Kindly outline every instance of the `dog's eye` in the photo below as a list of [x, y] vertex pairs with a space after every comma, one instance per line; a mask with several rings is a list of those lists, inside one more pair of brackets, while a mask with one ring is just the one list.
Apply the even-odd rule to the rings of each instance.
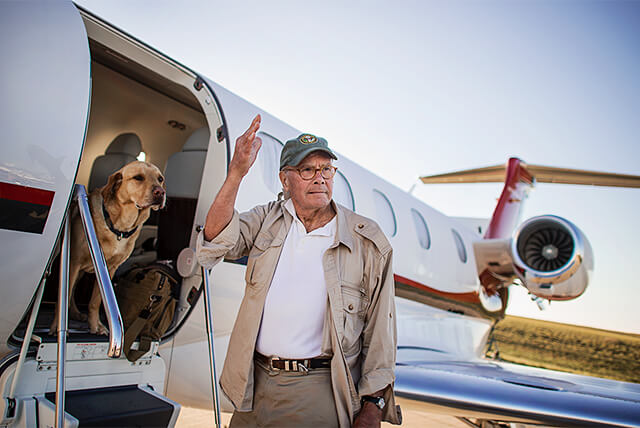
[[144, 181], [144, 176], [142, 175], [137, 175], [132, 178], [138, 181]]
[[158, 182], [162, 183], [164, 180], [165, 179], [161, 176], [158, 177]]

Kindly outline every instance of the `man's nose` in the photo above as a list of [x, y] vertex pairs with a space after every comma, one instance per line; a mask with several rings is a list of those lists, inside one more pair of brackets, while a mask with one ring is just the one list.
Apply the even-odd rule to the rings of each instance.
[[322, 170], [318, 169], [316, 169], [316, 172], [313, 178], [314, 183], [317, 184], [324, 184], [325, 182], [325, 180], [323, 176], [322, 175]]

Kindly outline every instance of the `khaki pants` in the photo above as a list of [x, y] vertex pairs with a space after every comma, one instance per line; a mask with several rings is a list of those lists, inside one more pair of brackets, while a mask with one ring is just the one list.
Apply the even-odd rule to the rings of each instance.
[[338, 427], [338, 420], [331, 385], [331, 373], [329, 368], [313, 369], [306, 374], [299, 372], [271, 371], [259, 362], [255, 362], [253, 411], [249, 412], [234, 412], [230, 424], [230, 428], [251, 427], [272, 427], [276, 428], [285, 427]]

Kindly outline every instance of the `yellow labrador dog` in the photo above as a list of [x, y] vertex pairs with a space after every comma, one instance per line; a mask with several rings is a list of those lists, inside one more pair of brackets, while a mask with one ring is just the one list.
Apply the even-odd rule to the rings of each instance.
[[[131, 254], [142, 224], [149, 218], [151, 209], [157, 210], [164, 207], [166, 199], [164, 176], [156, 166], [146, 162], [133, 161], [111, 175], [106, 185], [91, 192], [88, 198], [92, 217], [97, 234], [111, 278], [117, 269]], [[70, 298], [69, 312], [71, 319], [86, 320], [86, 316], [80, 313], [73, 298], [73, 290], [81, 272], [93, 272], [94, 269], [78, 212], [71, 220], [71, 236], [69, 270]], [[88, 309], [88, 321], [90, 333], [107, 335], [108, 330], [99, 320], [101, 296], [96, 282], [94, 286]], [[55, 317], [49, 332], [55, 334], [59, 311], [57, 307]]]

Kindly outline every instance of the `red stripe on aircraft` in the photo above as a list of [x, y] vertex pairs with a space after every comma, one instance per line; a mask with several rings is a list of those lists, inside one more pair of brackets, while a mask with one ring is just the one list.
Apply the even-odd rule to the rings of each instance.
[[478, 303], [480, 302], [478, 294], [474, 292], [464, 293], [453, 293], [441, 291], [427, 286], [396, 274], [394, 274], [394, 280], [401, 283], [415, 288], [419, 290], [424, 291], [456, 301], [468, 303]]
[[0, 182], [0, 199], [5, 199], [19, 202], [23, 202], [51, 207], [54, 195], [55, 192], [31, 187], [18, 185], [4, 182]]

